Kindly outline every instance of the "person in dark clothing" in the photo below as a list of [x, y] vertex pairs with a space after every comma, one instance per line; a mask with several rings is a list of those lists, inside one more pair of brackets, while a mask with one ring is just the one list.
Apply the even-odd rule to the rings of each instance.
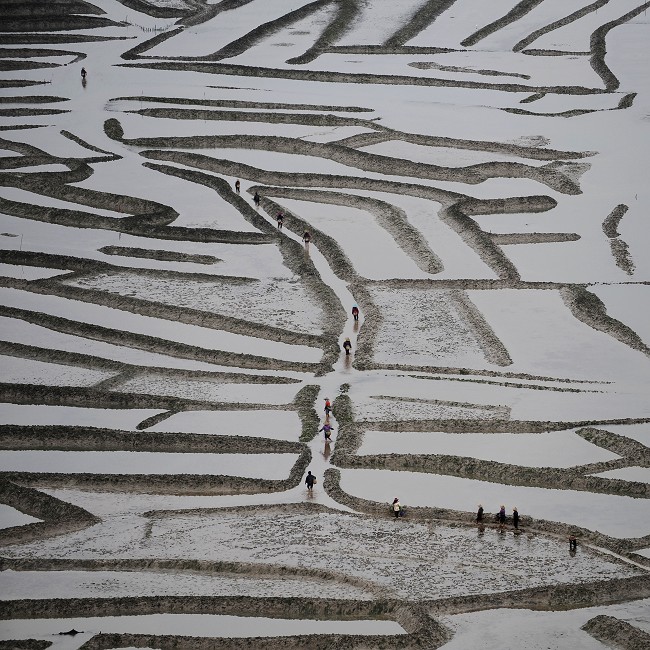
[[312, 471], [308, 471], [305, 482], [309, 491], [312, 491], [314, 485], [316, 481], [316, 477], [310, 472]]
[[352, 346], [349, 338], [346, 338], [345, 342], [343, 343], [343, 347], [346, 353], [346, 355], [349, 355]]
[[82, 81], [83, 80], [85, 80], [87, 75], [87, 72], [84, 67], [82, 67], [81, 72]]
[[253, 198], [253, 202], [255, 203], [256, 207], [259, 207], [261, 198], [260, 197], [259, 193], [256, 191]]
[[569, 550], [574, 553], [577, 549], [577, 540], [576, 536], [570, 534], [569, 539]]
[[235, 183], [235, 190], [238, 195], [240, 192], [240, 181], [238, 178]]
[[515, 529], [518, 529], [519, 518], [519, 514], [517, 509], [515, 506], [513, 509], [513, 524]]
[[501, 525], [505, 524], [506, 518], [506, 514], [505, 507], [506, 506], [502, 505], [498, 514], [498, 520]]
[[277, 222], [277, 225], [278, 229], [282, 229], [283, 225], [284, 216], [282, 212], [279, 212], [276, 218]]
[[358, 306], [354, 305], [352, 309], [352, 314], [355, 321], [358, 321], [359, 317], [359, 310]]
[[309, 231], [305, 231], [302, 238], [305, 244], [309, 244], [311, 240], [311, 235]]
[[479, 504], [476, 517], [476, 522], [479, 523], [483, 521], [483, 516], [484, 510], [481, 504]]

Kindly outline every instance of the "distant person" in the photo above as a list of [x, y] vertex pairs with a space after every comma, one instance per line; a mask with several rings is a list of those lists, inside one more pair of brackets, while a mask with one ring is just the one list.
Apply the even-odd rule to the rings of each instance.
[[480, 523], [484, 520], [483, 519], [484, 510], [481, 504], [479, 504], [478, 507], [476, 518], [476, 523]]
[[392, 508], [394, 513], [395, 518], [399, 518], [402, 510], [402, 507], [400, 503], [398, 498], [396, 497], [393, 502], [392, 504]]
[[305, 482], [309, 491], [312, 491], [313, 487], [313, 486], [316, 482], [316, 477], [310, 472], [312, 471], [308, 471]]
[[82, 80], [85, 80], [87, 75], [87, 71], [86, 71], [85, 67], [82, 67], [81, 72], [81, 76]]
[[235, 190], [238, 195], [240, 193], [240, 189], [241, 185], [240, 186], [240, 181], [238, 178], [235, 183]]
[[331, 433], [334, 429], [329, 422], [325, 422], [322, 427], [319, 431], [324, 433], [324, 436], [326, 441], [331, 441]]
[[571, 553], [575, 553], [577, 549], [577, 539], [575, 535], [570, 535], [569, 538], [569, 549]]
[[256, 207], [259, 207], [261, 198], [258, 192], [256, 191], [253, 198], [253, 202], [255, 203]]
[[499, 523], [502, 525], [505, 524], [506, 518], [506, 513], [505, 506], [501, 505], [498, 515], [497, 515]]
[[352, 345], [349, 338], [346, 338], [345, 342], [343, 344], [343, 349], [345, 350], [346, 354], [346, 355], [350, 355], [350, 351], [352, 347]]
[[278, 229], [282, 229], [283, 226], [284, 216], [282, 212], [279, 212], [276, 218], [277, 224]]
[[311, 235], [309, 231], [305, 231], [302, 238], [305, 244], [309, 244], [311, 240]]
[[357, 305], [354, 305], [352, 309], [352, 314], [355, 322], [359, 320], [359, 309]]
[[330, 398], [323, 398], [325, 399], [325, 403], [324, 410], [327, 418], [328, 417], [329, 419], [329, 416], [332, 410], [331, 403], [329, 399]]
[[519, 514], [516, 506], [513, 509], [513, 516], [512, 514], [513, 520], [513, 525], [515, 529], [518, 529], [519, 518]]

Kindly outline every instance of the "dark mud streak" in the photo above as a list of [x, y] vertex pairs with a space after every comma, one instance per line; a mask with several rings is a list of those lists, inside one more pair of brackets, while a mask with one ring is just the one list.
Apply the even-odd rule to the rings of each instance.
[[591, 427], [587, 427], [576, 430], [576, 434], [593, 444], [625, 458], [632, 464], [644, 467], [650, 467], [650, 448], [647, 446], [631, 438], [608, 431]]
[[[194, 98], [143, 96], [126, 96], [114, 98], [111, 102], [126, 101], [181, 105], [206, 106], [218, 108], [250, 109], [296, 111], [318, 111], [352, 113], [363, 112], [372, 112], [374, 109], [344, 105], [324, 105], [293, 103], [252, 101], [225, 99], [202, 99]], [[375, 124], [370, 121], [366, 124], [371, 127]]]
[[487, 69], [477, 69], [469, 67], [465, 67], [441, 65], [434, 62], [414, 62], [407, 64], [411, 67], [418, 69], [434, 69], [442, 71], [467, 74], [473, 74], [487, 76], [510, 77], [519, 78], [529, 80], [532, 76], [525, 74]]
[[206, 411], [269, 410], [293, 410], [292, 404], [271, 404], [247, 402], [222, 402], [195, 400], [173, 396], [150, 395], [143, 393], [124, 393], [116, 391], [107, 392], [93, 387], [52, 386], [32, 384], [15, 384], [2, 382], [0, 386], [0, 403], [64, 406], [72, 406], [88, 408], [115, 409], [147, 409], [167, 411], [186, 411], [197, 410]]
[[465, 47], [473, 46], [481, 40], [507, 26], [514, 23], [534, 9], [544, 1], [542, 0], [522, 0], [502, 17], [478, 30], [462, 41], [461, 44]]
[[[404, 211], [387, 202], [362, 196], [335, 192], [331, 192], [285, 188], [261, 188], [265, 196], [272, 196], [322, 204], [331, 204], [351, 207], [366, 211], [372, 215], [379, 226], [386, 230], [395, 241], [396, 245], [408, 256], [412, 258], [415, 264], [422, 270], [428, 273], [437, 273], [443, 270], [442, 263], [431, 249], [418, 230], [411, 226]], [[327, 256], [326, 250], [323, 254]]]
[[427, 28], [445, 11], [454, 5], [455, 0], [427, 0], [412, 16], [409, 21], [394, 32], [389, 38], [385, 40], [383, 46], [389, 48], [402, 46], [407, 42], [415, 37]]
[[605, 304], [594, 294], [588, 291], [586, 287], [581, 285], [571, 285], [560, 290], [560, 294], [564, 302], [575, 318], [591, 328], [604, 333], [633, 349], [638, 351], [650, 357], [650, 349], [634, 331], [620, 321], [608, 315]]
[[17, 484], [0, 477], [0, 502], [31, 516], [44, 521], [2, 529], [2, 546], [26, 542], [85, 529], [101, 520], [85, 510], [29, 487]]
[[179, 27], [170, 31], [155, 35], [154, 37], [138, 44], [120, 55], [123, 60], [136, 60], [144, 53], [169, 39], [177, 35], [183, 31], [183, 27]]
[[28, 639], [18, 640], [0, 641], [0, 650], [44, 650], [52, 645], [52, 642], [44, 640]]
[[611, 616], [605, 615], [597, 615], [586, 622], [580, 629], [586, 632], [595, 639], [612, 648], [618, 648], [622, 650], [643, 650], [650, 647], [650, 634], [635, 626], [627, 622]]
[[547, 25], [532, 32], [527, 36], [516, 43], [512, 48], [513, 52], [519, 52], [525, 48], [540, 37], [544, 35], [580, 19], [604, 6], [610, 2], [610, 0], [596, 0], [596, 1], [562, 18], [552, 22]]
[[[581, 194], [580, 187], [554, 164], [537, 167], [515, 162], [501, 162], [483, 163], [461, 167], [446, 167], [425, 163], [420, 163], [393, 157], [359, 151], [332, 143], [319, 143], [282, 136], [257, 136], [235, 135], [211, 136], [189, 136], [158, 138], [123, 138], [119, 124], [112, 128], [122, 143], [138, 147], [203, 149], [210, 148], [239, 149], [243, 148], [281, 153], [294, 154], [326, 159], [361, 170], [386, 175], [406, 176], [415, 178], [477, 184], [492, 178], [530, 178], [564, 194]], [[300, 116], [275, 115], [281, 122], [287, 117], [302, 124]], [[262, 115], [260, 119], [266, 121], [268, 116]], [[166, 109], [150, 109], [154, 111], [166, 111]], [[335, 118], [346, 122], [349, 118]], [[227, 113], [228, 120], [233, 114]]]
[[278, 18], [259, 25], [243, 36], [231, 42], [213, 54], [199, 57], [177, 57], [181, 59], [215, 61], [240, 55], [264, 40], [272, 36], [282, 29], [286, 28], [295, 23], [332, 4], [332, 0], [315, 0], [285, 14]]
[[576, 241], [582, 238], [576, 233], [546, 233], [533, 232], [529, 233], [490, 233], [491, 240], [499, 246], [504, 245], [532, 244], [549, 243], [554, 243]]
[[316, 59], [322, 52], [325, 48], [329, 47], [338, 40], [349, 30], [352, 23], [359, 13], [360, 9], [359, 5], [362, 0], [331, 0], [328, 2], [324, 2], [323, 6], [333, 6], [335, 9], [335, 13], [329, 23], [310, 48], [300, 56], [291, 58], [286, 61], [289, 64], [306, 64]]
[[[560, 490], [583, 491], [594, 493], [627, 496], [635, 498], [650, 498], [650, 484], [580, 474], [580, 468], [527, 467], [460, 456], [442, 455], [380, 454], [344, 457], [340, 453], [337, 457], [337, 465], [344, 468], [404, 471], [415, 473], [426, 473], [500, 484]], [[618, 463], [595, 470], [617, 469], [623, 465]]]
[[610, 248], [616, 264], [619, 268], [629, 275], [633, 275], [636, 267], [626, 242], [621, 239], [610, 239]]
[[293, 405], [296, 410], [301, 421], [301, 428], [300, 441], [304, 443], [311, 441], [317, 434], [320, 421], [319, 415], [314, 406], [320, 390], [320, 386], [316, 385], [305, 385], [298, 393], [294, 399]]
[[135, 247], [113, 246], [105, 246], [96, 250], [107, 255], [133, 258], [138, 259], [151, 259], [159, 261], [168, 261], [208, 265], [214, 265], [223, 260], [210, 255], [192, 254], [172, 251], [144, 249]]
[[602, 224], [602, 228], [605, 235], [609, 238], [619, 237], [618, 227], [623, 217], [630, 208], [624, 204], [620, 204], [616, 206], [604, 220]]
[[300, 443], [259, 437], [232, 435], [214, 435], [199, 433], [150, 432], [142, 431], [136, 432], [105, 428], [78, 426], [38, 425], [0, 425], [0, 449], [13, 450], [125, 451], [168, 453], [250, 454], [267, 453], [271, 454], [288, 453], [300, 454], [304, 448]]
[[506, 83], [490, 83], [477, 81], [410, 76], [373, 74], [367, 73], [341, 73], [329, 71], [319, 71], [258, 67], [217, 63], [197, 63], [168, 61], [132, 64], [121, 64], [125, 67], [137, 67], [158, 70], [197, 72], [214, 75], [229, 75], [245, 77], [284, 79], [330, 83], [341, 83], [387, 85], [408, 85], [432, 87], [464, 88], [519, 93], [535, 93], [542, 92], [551, 94], [578, 95], [604, 94], [609, 92], [603, 89], [578, 86], [532, 86], [524, 84]]
[[650, 1], [645, 3], [620, 17], [601, 26], [593, 32], [590, 38], [590, 47], [591, 55], [590, 62], [593, 69], [601, 78], [607, 91], [615, 91], [619, 86], [619, 80], [609, 68], [605, 62], [605, 57], [607, 52], [606, 43], [606, 38], [610, 30], [627, 22], [644, 12], [650, 7]]
[[465, 291], [454, 291], [450, 292], [453, 303], [459, 314], [472, 332], [486, 359], [490, 363], [501, 366], [507, 366], [512, 364], [512, 360], [505, 346], [498, 337], [481, 312], [473, 303]]
[[57, 489], [72, 488], [85, 490], [130, 493], [188, 495], [211, 495], [256, 494], [287, 491], [300, 484], [311, 459], [311, 451], [307, 448], [303, 448], [286, 479], [278, 480], [225, 475], [159, 474], [101, 474], [79, 473], [13, 472], [0, 472], [0, 481], [5, 480], [23, 485], [38, 486]]
[[[195, 120], [206, 121], [211, 120], [218, 121], [251, 122], [275, 124], [291, 124], [335, 127], [354, 126], [377, 129], [377, 125], [370, 121], [357, 118], [342, 117], [330, 114], [314, 114], [278, 112], [261, 112], [188, 108], [166, 108], [156, 107], [125, 111], [126, 113], [135, 114], [156, 119]], [[163, 138], [145, 139], [142, 145], [138, 141], [122, 140], [128, 144], [149, 147], [161, 148], [175, 145], [168, 141], [174, 142], [178, 139], [171, 136]], [[195, 143], [214, 138], [234, 136], [186, 136], [192, 138]], [[253, 136], [257, 138], [265, 138], [274, 136]], [[212, 145], [204, 145], [211, 148]]]

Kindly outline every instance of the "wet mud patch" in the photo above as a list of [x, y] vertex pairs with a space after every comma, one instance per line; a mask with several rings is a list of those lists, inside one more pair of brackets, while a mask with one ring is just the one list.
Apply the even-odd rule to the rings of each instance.
[[373, 341], [373, 361], [378, 364], [417, 365], [428, 366], [452, 363], [467, 366], [484, 365], [486, 361], [499, 362], [501, 366], [510, 362], [507, 352], [478, 311], [461, 292], [444, 290], [432, 292], [416, 289], [389, 290], [377, 287], [369, 287], [370, 294], [382, 315], [382, 322]]
[[64, 281], [66, 285], [130, 296], [151, 302], [208, 311], [226, 315], [238, 314], [242, 319], [250, 318], [263, 325], [308, 333], [322, 331], [319, 324], [322, 319], [319, 305], [312, 302], [300, 279], [269, 278], [264, 280], [227, 278], [196, 280], [181, 276], [174, 278], [154, 277], [148, 276], [145, 283], [141, 274], [133, 271], [124, 271], [85, 277]]

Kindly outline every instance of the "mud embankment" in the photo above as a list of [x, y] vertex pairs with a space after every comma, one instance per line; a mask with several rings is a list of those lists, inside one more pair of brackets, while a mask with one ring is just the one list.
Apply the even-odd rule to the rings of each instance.
[[614, 617], [603, 615], [599, 615], [589, 620], [585, 625], [580, 628], [597, 640], [608, 646], [618, 648], [622, 650], [645, 650], [650, 647], [650, 634], [634, 626], [627, 622]]
[[99, 519], [84, 509], [62, 501], [32, 488], [17, 484], [0, 477], [0, 502], [16, 509], [25, 514], [43, 520], [25, 525], [2, 529], [2, 545], [17, 544], [75, 531], [81, 530], [97, 523]]

